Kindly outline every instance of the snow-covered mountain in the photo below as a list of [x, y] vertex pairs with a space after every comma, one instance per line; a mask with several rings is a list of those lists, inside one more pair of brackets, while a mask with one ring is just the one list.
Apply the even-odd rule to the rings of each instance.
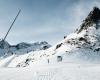
[[43, 50], [47, 49], [48, 48], [52, 46], [46, 42], [47, 41], [33, 43], [27, 43], [23, 42], [16, 45], [11, 45], [6, 41], [1, 40], [0, 43], [0, 57], [6, 57], [10, 56], [14, 54], [18, 55], [25, 54], [32, 51]]
[[[100, 9], [96, 7], [93, 8], [93, 9], [86, 18], [77, 30], [73, 33], [65, 37], [64, 38], [64, 39], [55, 45], [45, 50], [35, 51], [34, 52], [32, 51], [26, 54], [22, 55], [13, 55], [9, 57], [8, 57], [5, 59], [1, 60], [2, 64], [1, 66], [12, 67], [25, 67], [29, 65], [44, 64], [52, 64], [54, 63], [63, 61], [64, 62], [74, 62], [78, 63], [83, 62], [88, 63], [86, 62], [100, 63]], [[21, 46], [20, 44], [19, 47]], [[26, 43], [25, 45], [27, 45]], [[24, 45], [23, 47], [25, 47]]]
[[[31, 53], [31, 55], [25, 60], [17, 65], [18, 66], [25, 66], [30, 64], [47, 63], [48, 63], [48, 59], [50, 63], [54, 63], [60, 60], [57, 60], [62, 58], [63, 61], [72, 62], [78, 62], [78, 63], [82, 61], [83, 62], [91, 62], [89, 61], [96, 63], [100, 63], [100, 9], [96, 7], [93, 8], [93, 9], [86, 18], [77, 30], [73, 33], [63, 38], [65, 39], [63, 40], [50, 48], [49, 49], [36, 52]], [[38, 53], [35, 55], [33, 54]]]

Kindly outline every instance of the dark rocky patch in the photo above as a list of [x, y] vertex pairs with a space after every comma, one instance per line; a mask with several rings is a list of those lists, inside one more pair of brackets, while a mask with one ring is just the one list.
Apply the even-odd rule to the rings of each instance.
[[[80, 29], [77, 29], [77, 33], [79, 33], [84, 29], [86, 29], [94, 24], [98, 25], [98, 23], [100, 20], [100, 9], [98, 7], [94, 7], [93, 9], [86, 18], [87, 19], [83, 20], [83, 22], [81, 26], [80, 25]], [[96, 26], [96, 29], [98, 29], [98, 26]]]

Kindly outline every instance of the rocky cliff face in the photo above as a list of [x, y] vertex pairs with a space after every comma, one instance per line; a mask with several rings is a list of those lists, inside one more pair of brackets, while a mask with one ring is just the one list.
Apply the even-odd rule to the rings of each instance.
[[100, 21], [100, 9], [96, 7], [93, 8], [93, 9], [86, 18], [83, 22], [79, 29], [78, 29], [77, 33], [79, 33], [83, 30], [86, 29], [91, 26], [95, 25], [97, 26], [95, 26], [97, 30], [100, 26], [98, 26]]

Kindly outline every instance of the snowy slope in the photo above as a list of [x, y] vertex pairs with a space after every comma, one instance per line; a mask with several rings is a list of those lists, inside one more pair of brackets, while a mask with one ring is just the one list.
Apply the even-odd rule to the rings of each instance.
[[82, 64], [66, 63], [60, 63], [62, 64], [49, 65], [39, 66], [41, 65], [37, 66], [33, 66], [24, 68], [0, 68], [0, 80], [100, 80], [100, 64]]

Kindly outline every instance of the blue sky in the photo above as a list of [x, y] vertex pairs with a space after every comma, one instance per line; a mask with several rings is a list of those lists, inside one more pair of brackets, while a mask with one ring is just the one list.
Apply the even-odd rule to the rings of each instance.
[[50, 44], [54, 44], [62, 40], [64, 35], [67, 35], [71, 33], [77, 28], [78, 28], [82, 21], [88, 14], [92, 9], [94, 6], [98, 6], [100, 9], [100, 0], [0, 0], [0, 38], [3, 38], [5, 35], [8, 29], [17, 13], [20, 8], [22, 10], [21, 13], [15, 23], [8, 36], [6, 40], [11, 44], [16, 44], [20, 42], [29, 42], [46, 41], [50, 43]]

